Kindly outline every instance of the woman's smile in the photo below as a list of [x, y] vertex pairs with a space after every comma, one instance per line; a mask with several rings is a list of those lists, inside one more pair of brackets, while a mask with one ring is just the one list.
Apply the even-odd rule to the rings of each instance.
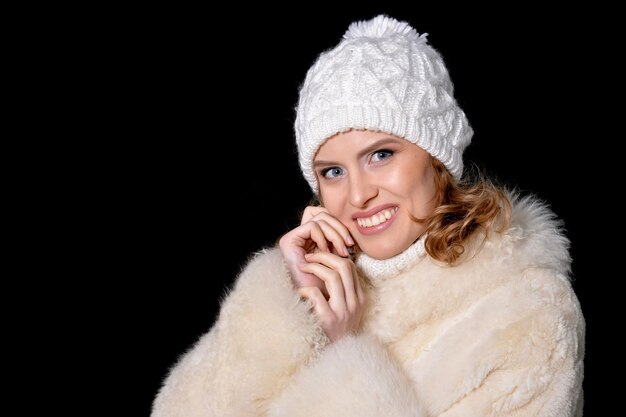
[[364, 235], [369, 235], [379, 233], [389, 228], [395, 219], [396, 219], [399, 208], [395, 205], [391, 205], [387, 205], [379, 206], [367, 212], [354, 213], [353, 218], [357, 226], [357, 230]]

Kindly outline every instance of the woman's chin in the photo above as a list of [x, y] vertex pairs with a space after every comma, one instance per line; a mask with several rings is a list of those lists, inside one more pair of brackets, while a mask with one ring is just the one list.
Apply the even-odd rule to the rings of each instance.
[[408, 248], [396, 247], [387, 247], [383, 248], [379, 247], [365, 247], [361, 246], [360, 248], [363, 253], [370, 257], [374, 259], [381, 260], [389, 259], [401, 253]]

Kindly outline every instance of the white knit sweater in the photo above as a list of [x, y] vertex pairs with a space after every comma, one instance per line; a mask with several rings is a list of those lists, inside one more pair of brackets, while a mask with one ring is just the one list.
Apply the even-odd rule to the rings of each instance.
[[389, 259], [381, 260], [369, 257], [366, 253], [361, 253], [356, 262], [357, 265], [364, 275], [371, 280], [377, 280], [392, 277], [397, 275], [414, 264], [422, 257], [426, 255], [424, 244], [424, 238], [420, 238], [415, 243], [402, 253]]
[[505, 234], [491, 234], [482, 246], [479, 242], [467, 246], [467, 259], [456, 267], [443, 266], [425, 254], [421, 240], [397, 257], [384, 262], [361, 256], [357, 264], [366, 277], [367, 308], [360, 333], [329, 344], [306, 303], [301, 301], [294, 290], [278, 249], [264, 251], [251, 260], [222, 306], [218, 322], [174, 365], [154, 403], [152, 417], [241, 416], [343, 416], [347, 417], [390, 416], [518, 416], [582, 416], [582, 389], [585, 324], [579, 305], [568, 280], [570, 260], [567, 245], [551, 212], [536, 202], [525, 200], [514, 202], [513, 223]]

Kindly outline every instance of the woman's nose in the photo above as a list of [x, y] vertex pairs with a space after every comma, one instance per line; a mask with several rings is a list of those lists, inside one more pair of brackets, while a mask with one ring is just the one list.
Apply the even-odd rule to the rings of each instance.
[[350, 182], [350, 200], [352, 205], [356, 207], [365, 207], [372, 198], [376, 197], [378, 193], [378, 188], [369, 180], [368, 175], [358, 174], [356, 175], [351, 175]]

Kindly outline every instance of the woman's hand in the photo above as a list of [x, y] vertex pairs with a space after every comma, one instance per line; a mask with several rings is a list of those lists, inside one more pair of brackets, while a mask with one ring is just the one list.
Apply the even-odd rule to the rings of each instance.
[[298, 266], [307, 262], [305, 254], [322, 252], [331, 253], [343, 257], [349, 257], [348, 246], [355, 245], [347, 228], [335, 218], [331, 216], [325, 208], [316, 206], [308, 206], [304, 211], [300, 225], [283, 236], [279, 242], [279, 246], [296, 288], [305, 287], [318, 287], [324, 295], [329, 296], [324, 283], [319, 277], [311, 273], [303, 271]]
[[305, 255], [306, 263], [298, 265], [301, 271], [314, 275], [324, 282], [328, 295], [328, 300], [322, 293], [318, 286], [301, 287], [297, 290], [301, 296], [308, 299], [312, 302], [313, 309], [323, 329], [330, 340], [334, 342], [347, 334], [356, 333], [359, 328], [364, 309], [365, 299], [354, 263], [351, 259], [343, 258], [329, 252], [319, 252]]
[[330, 215], [324, 207], [309, 206], [304, 211], [301, 224], [280, 238], [279, 246], [300, 296], [310, 300], [324, 330], [333, 342], [346, 334], [358, 330], [363, 311], [364, 297], [354, 263], [349, 258], [350, 253], [348, 247], [353, 246], [354, 242], [347, 228], [339, 221]]

